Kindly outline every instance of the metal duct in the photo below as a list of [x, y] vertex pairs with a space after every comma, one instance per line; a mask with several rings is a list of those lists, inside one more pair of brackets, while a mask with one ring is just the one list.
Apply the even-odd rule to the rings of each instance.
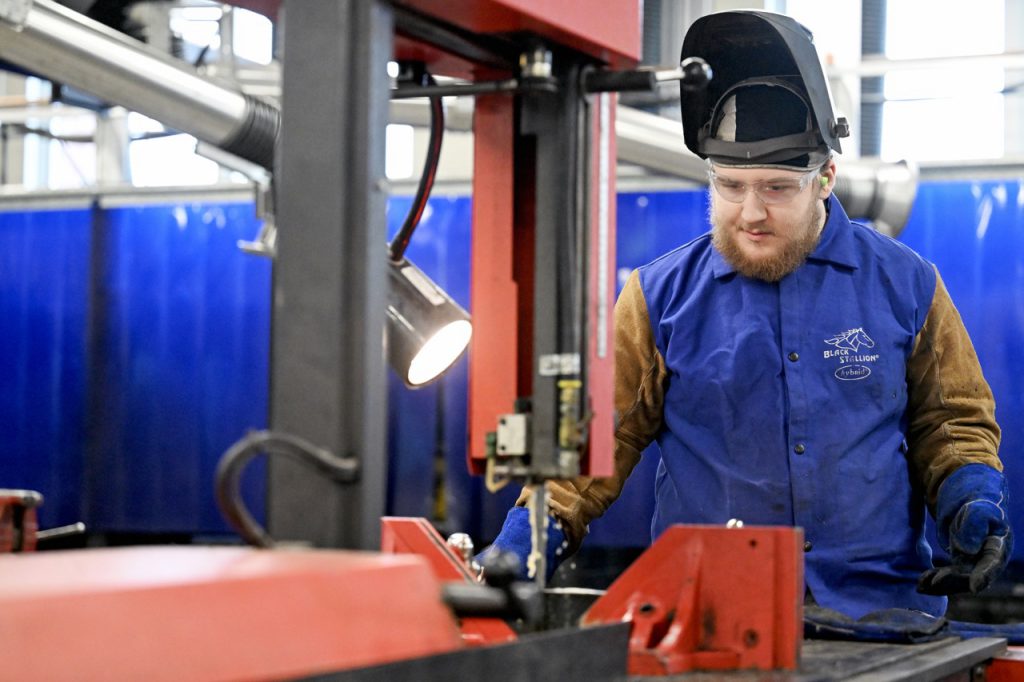
[[[908, 162], [888, 163], [875, 159], [848, 159], [837, 155], [838, 174], [835, 191], [850, 217], [872, 221], [879, 231], [894, 237], [901, 232], [907, 220], [916, 192], [919, 174], [916, 166]], [[620, 106], [617, 111], [616, 124], [618, 161], [636, 165], [658, 174], [674, 176], [702, 184], [707, 184], [707, 162], [690, 153], [684, 146], [682, 129], [679, 122], [638, 110]]]
[[54, 81], [69, 84], [105, 100], [149, 116], [176, 130], [182, 131], [268, 169], [272, 169], [280, 116], [278, 109], [273, 105], [245, 94], [231, 84], [217, 82], [199, 75], [189, 65], [50, 0], [0, 0], [0, 58]]
[[850, 217], [870, 220], [878, 231], [896, 238], [902, 231], [907, 221], [916, 193], [919, 172], [917, 166], [906, 161], [891, 163], [874, 160], [859, 159], [840, 163], [834, 192]]

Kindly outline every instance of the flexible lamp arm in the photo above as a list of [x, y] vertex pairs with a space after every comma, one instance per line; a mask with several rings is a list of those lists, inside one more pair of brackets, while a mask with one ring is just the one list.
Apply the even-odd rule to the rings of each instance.
[[[429, 143], [424, 166], [413, 202], [402, 226], [389, 245], [389, 256], [392, 261], [397, 262], [402, 260], [412, 236], [421, 218], [434, 183], [438, 167], [445, 125], [442, 97], [429, 97], [431, 111]], [[434, 79], [428, 75], [423, 76], [429, 85], [434, 85]]]

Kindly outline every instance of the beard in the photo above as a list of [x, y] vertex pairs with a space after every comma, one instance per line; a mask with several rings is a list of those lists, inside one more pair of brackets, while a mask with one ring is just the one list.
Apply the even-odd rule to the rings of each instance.
[[751, 226], [740, 223], [724, 226], [716, 219], [713, 201], [709, 209], [709, 219], [712, 225], [712, 244], [732, 267], [742, 275], [767, 282], [777, 282], [798, 268], [813, 251], [819, 240], [824, 209], [823, 202], [816, 199], [811, 202], [807, 211], [798, 218], [800, 229], [786, 242], [778, 253], [768, 256], [752, 258], [743, 251], [737, 242], [740, 237], [738, 230]]

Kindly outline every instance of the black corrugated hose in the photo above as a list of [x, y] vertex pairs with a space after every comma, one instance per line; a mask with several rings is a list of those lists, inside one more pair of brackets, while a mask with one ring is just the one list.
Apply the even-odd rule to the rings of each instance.
[[276, 144], [280, 126], [280, 112], [274, 105], [250, 95], [244, 95], [248, 106], [246, 120], [234, 134], [231, 139], [223, 143], [222, 148], [228, 152], [259, 165], [269, 171], [273, 171]]
[[358, 476], [359, 464], [355, 458], [342, 458], [299, 437], [284, 433], [268, 431], [256, 431], [248, 434], [229, 448], [219, 461], [215, 477], [216, 499], [224, 517], [247, 543], [258, 547], [269, 548], [275, 546], [275, 541], [248, 511], [240, 491], [240, 480], [242, 472], [249, 462], [260, 454], [282, 455], [313, 467], [326, 476], [341, 482], [351, 482]]
[[[415, 197], [403, 225], [389, 245], [389, 256], [393, 262], [401, 261], [414, 231], [421, 218], [431, 191], [437, 172], [444, 131], [444, 119], [442, 97], [430, 97], [431, 115], [430, 135], [427, 154]], [[436, 85], [432, 76], [425, 74], [425, 85]]]

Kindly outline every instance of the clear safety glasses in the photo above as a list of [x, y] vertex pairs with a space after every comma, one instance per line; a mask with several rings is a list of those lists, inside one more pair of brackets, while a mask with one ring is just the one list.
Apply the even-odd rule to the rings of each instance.
[[749, 184], [737, 181], [733, 179], [717, 175], [712, 168], [709, 172], [710, 182], [721, 197], [725, 200], [732, 203], [743, 203], [748, 192], [752, 190], [761, 202], [767, 205], [785, 204], [791, 201], [803, 191], [812, 178], [820, 174], [820, 169], [816, 169], [796, 178], [776, 178]]

